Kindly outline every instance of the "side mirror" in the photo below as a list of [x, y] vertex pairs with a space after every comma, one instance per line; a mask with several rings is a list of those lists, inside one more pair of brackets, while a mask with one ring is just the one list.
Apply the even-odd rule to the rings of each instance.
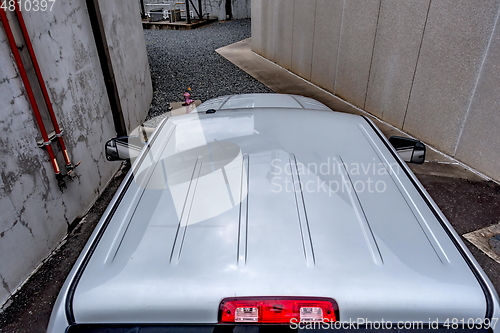
[[139, 136], [125, 136], [111, 139], [105, 143], [105, 148], [106, 158], [108, 161], [127, 160], [132, 158], [136, 158], [140, 153], [144, 145]]
[[420, 141], [414, 139], [396, 136], [389, 137], [389, 141], [403, 160], [410, 163], [423, 164], [425, 160], [426, 148], [424, 144]]

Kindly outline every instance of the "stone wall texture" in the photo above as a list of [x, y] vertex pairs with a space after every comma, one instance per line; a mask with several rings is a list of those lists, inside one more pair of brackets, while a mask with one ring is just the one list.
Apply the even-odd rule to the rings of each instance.
[[[23, 16], [60, 126], [64, 132], [64, 138], [70, 157], [74, 163], [81, 161], [81, 165], [75, 171], [76, 177], [73, 182], [66, 181], [67, 189], [62, 193], [59, 189], [46, 149], [38, 148], [37, 143], [41, 136], [16, 65], [13, 59], [4, 29], [0, 27], [0, 249], [0, 305], [4, 303], [40, 263], [46, 257], [52, 252], [69, 230], [91, 206], [121, 164], [106, 161], [103, 150], [105, 141], [115, 136], [115, 129], [85, 0], [69, 1], [56, 1], [51, 11], [24, 12]], [[140, 20], [140, 8], [136, 0], [100, 0], [100, 6], [126, 124], [130, 131], [140, 124], [146, 117], [152, 97], [152, 88], [143, 32]], [[26, 65], [27, 71], [39, 105], [44, 105], [31, 65]], [[65, 174], [65, 163], [58, 143], [53, 142], [52, 147], [56, 153], [59, 166]], [[8, 13], [9, 21], [16, 36], [21, 35], [14, 13]], [[52, 127], [45, 107], [40, 108], [49, 132]], [[25, 46], [21, 51], [23, 59], [29, 59]], [[23, 44], [22, 38], [17, 38], [18, 46]]]

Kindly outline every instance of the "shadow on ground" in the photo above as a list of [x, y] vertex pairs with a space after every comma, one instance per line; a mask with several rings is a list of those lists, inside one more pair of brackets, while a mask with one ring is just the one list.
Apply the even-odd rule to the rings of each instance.
[[[417, 177], [447, 218], [454, 228], [460, 235], [495, 224], [500, 223], [500, 186], [492, 182], [482, 181], [474, 181], [458, 178], [444, 177], [422, 174], [417, 174]], [[500, 265], [481, 251], [462, 236], [462, 239], [494, 285], [497, 292], [500, 291]]]

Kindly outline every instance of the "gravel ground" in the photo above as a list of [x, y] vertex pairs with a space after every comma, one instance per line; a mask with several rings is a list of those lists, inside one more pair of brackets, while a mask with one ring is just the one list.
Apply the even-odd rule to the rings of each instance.
[[154, 92], [153, 99], [149, 113], [148, 119], [158, 116], [166, 112], [168, 103], [184, 100], [182, 95], [189, 86], [192, 90], [192, 99], [206, 100], [223, 95], [245, 93], [266, 93], [272, 91], [218, 54], [214, 50], [251, 37], [251, 23], [250, 19], [221, 22], [216, 22], [209, 25], [192, 30], [144, 30]]

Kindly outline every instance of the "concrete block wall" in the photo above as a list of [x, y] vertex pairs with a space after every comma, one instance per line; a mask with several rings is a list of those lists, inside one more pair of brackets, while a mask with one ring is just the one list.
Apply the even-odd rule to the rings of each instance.
[[[119, 167], [119, 163], [106, 162], [103, 150], [104, 142], [114, 136], [115, 132], [112, 116], [87, 10], [85, 0], [57, 1], [50, 12], [24, 12], [24, 17], [59, 124], [64, 129], [64, 137], [71, 159], [75, 162], [81, 161], [81, 165], [75, 171], [77, 178], [72, 182], [67, 181], [67, 188], [62, 194], [59, 189], [46, 151], [37, 147], [36, 140], [41, 137], [16, 66], [13, 61], [4, 30], [0, 24], [0, 266], [0, 307], [42, 261], [56, 247], [72, 224], [87, 211]], [[152, 96], [152, 90], [138, 5], [135, 0], [101, 0], [104, 21], [126, 123], [129, 128], [137, 126], [146, 116]], [[64, 161], [57, 143], [52, 143], [61, 170], [65, 172]]]
[[497, 130], [500, 124], [500, 78], [498, 74], [500, 66], [500, 0], [486, 0], [478, 2], [463, 0], [424, 0], [418, 1], [392, 0], [252, 0], [252, 47], [253, 51], [359, 107], [385, 120], [496, 180], [500, 180], [500, 137]]

